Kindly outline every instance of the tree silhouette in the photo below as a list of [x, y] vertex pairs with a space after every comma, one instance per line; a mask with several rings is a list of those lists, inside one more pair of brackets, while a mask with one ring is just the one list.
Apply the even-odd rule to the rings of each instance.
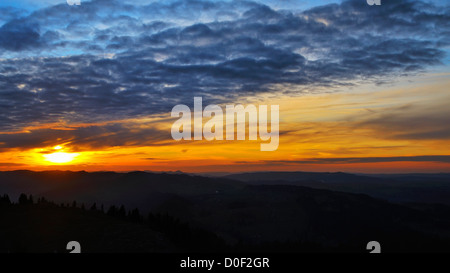
[[19, 197], [18, 201], [20, 205], [27, 205], [28, 203], [28, 197], [24, 194], [22, 193]]
[[11, 202], [9, 196], [6, 194], [1, 197], [0, 198], [0, 206], [7, 206], [11, 205]]
[[133, 209], [133, 210], [129, 212], [128, 218], [133, 222], [140, 223], [143, 221], [142, 216], [140, 214], [138, 209], [137, 208]]
[[33, 196], [30, 194], [28, 200], [28, 204], [34, 204]]
[[118, 212], [118, 216], [122, 218], [126, 218], [126, 211], [124, 205], [121, 205], [121, 206]]
[[107, 214], [109, 216], [110, 216], [114, 217], [118, 215], [118, 213], [117, 208], [113, 205], [108, 209]]

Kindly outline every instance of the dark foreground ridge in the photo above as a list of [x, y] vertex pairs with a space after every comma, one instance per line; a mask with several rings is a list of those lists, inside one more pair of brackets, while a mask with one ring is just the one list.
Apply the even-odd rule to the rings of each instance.
[[[65, 252], [67, 242], [75, 240], [83, 244], [83, 252], [295, 252], [337, 252], [346, 251], [367, 252], [366, 245], [369, 241], [379, 241], [384, 252], [407, 251], [423, 252], [430, 251], [450, 251], [450, 207], [440, 204], [420, 203], [396, 204], [366, 195], [293, 185], [288, 185], [278, 182], [274, 185], [245, 183], [223, 178], [211, 178], [180, 174], [158, 174], [142, 172], [125, 173], [45, 172], [0, 172], [0, 190], [18, 202], [14, 205], [7, 196], [1, 198], [0, 252]], [[27, 193], [21, 195], [17, 191]]]
[[18, 203], [12, 203], [7, 195], [0, 197], [0, 213], [2, 217], [2, 223], [0, 227], [0, 252], [43, 252], [68, 253], [66, 246], [68, 242], [75, 240], [83, 244], [83, 252], [150, 252], [169, 253], [187, 251], [225, 250], [225, 243], [212, 233], [192, 227], [166, 214], [149, 214], [145, 217], [141, 215], [138, 209], [126, 211], [124, 206], [119, 207], [111, 206], [106, 212], [102, 205], [99, 209], [96, 204], [87, 210], [83, 204], [79, 205], [75, 201], [71, 204], [57, 204], [48, 201], [44, 198], [39, 198], [35, 203], [33, 197], [22, 194]]

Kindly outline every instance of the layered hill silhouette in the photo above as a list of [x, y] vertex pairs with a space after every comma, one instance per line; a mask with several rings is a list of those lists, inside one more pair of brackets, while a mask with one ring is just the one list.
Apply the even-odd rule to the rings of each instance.
[[[32, 194], [35, 199], [44, 197], [56, 203], [72, 204], [73, 200], [87, 208], [103, 205], [105, 209], [114, 206], [118, 208], [123, 205], [128, 209], [138, 208], [142, 215], [163, 215], [204, 231], [217, 237], [223, 244], [215, 243], [213, 248], [219, 251], [365, 251], [366, 243], [373, 240], [381, 242], [384, 251], [448, 251], [450, 244], [450, 208], [443, 204], [416, 202], [404, 204], [388, 202], [376, 196], [379, 192], [373, 191], [379, 187], [392, 187], [388, 183], [397, 183], [393, 188], [400, 193], [401, 187], [423, 185], [422, 181], [405, 182], [393, 177], [374, 177], [337, 173], [331, 173], [245, 174], [240, 177], [211, 178], [184, 174], [173, 174], [138, 172], [125, 173], [103, 172], [92, 173], [82, 172], [41, 172], [18, 171], [0, 173], [0, 193], [9, 194], [12, 200], [19, 198], [20, 193]], [[115, 226], [113, 221], [125, 221], [122, 234], [130, 242], [143, 236], [152, 240], [141, 246], [148, 251], [175, 251], [180, 246], [172, 247], [174, 237], [166, 230], [179, 230], [171, 224], [157, 228], [145, 226], [148, 236], [140, 230], [143, 224], [130, 223], [108, 214], [92, 217], [91, 212], [78, 215], [78, 210], [58, 207], [51, 210], [42, 210], [39, 206], [28, 208], [18, 205], [9, 207], [2, 211], [6, 225], [0, 226], [0, 234], [6, 234], [5, 229], [29, 225], [31, 237], [39, 235], [44, 224], [40, 224], [39, 215], [46, 219], [67, 219], [60, 222], [62, 226], [56, 233], [65, 233], [72, 227], [70, 217], [79, 218], [75, 230], [94, 229], [95, 238], [101, 238], [100, 232], [108, 232], [107, 226]], [[158, 232], [170, 239], [159, 248], [153, 240]], [[436, 185], [447, 185], [441, 180], [428, 184], [431, 189]], [[64, 241], [68, 238], [55, 234], [55, 241]], [[124, 251], [142, 251], [142, 248], [130, 249], [124, 244]], [[369, 191], [375, 198], [365, 194], [351, 193]], [[186, 237], [182, 231], [176, 231], [177, 236]], [[185, 244], [182, 249], [189, 251], [194, 250]], [[117, 248], [111, 247], [110, 251], [119, 251], [121, 242]], [[105, 248], [92, 248], [104, 252]], [[115, 240], [112, 236], [104, 241]], [[132, 233], [139, 235], [128, 237]], [[191, 240], [188, 244], [196, 245]]]
[[67, 243], [75, 240], [82, 245], [82, 252], [90, 253], [97, 252], [156, 252], [160, 253], [194, 251], [206, 251], [225, 250], [225, 243], [213, 233], [192, 227], [168, 215], [156, 214], [141, 215], [138, 209], [134, 209], [127, 212], [123, 206], [119, 207], [111, 206], [106, 212], [102, 206], [97, 208], [96, 203], [87, 210], [83, 204], [79, 205], [75, 201], [71, 204], [58, 204], [48, 201], [44, 198], [39, 198], [35, 203], [33, 197], [21, 194], [18, 203], [12, 203], [8, 195], [0, 196], [0, 213], [2, 220], [0, 227], [0, 252], [41, 252], [66, 253], [70, 251], [67, 247]]
[[355, 193], [361, 193], [393, 202], [404, 203], [408, 202], [433, 203], [438, 203], [450, 205], [450, 174], [445, 173], [437, 174], [401, 174], [359, 175], [339, 172], [335, 173], [301, 172], [253, 172], [228, 175], [222, 177], [240, 181], [254, 185], [293, 185], [310, 187], [318, 189], [325, 189]]

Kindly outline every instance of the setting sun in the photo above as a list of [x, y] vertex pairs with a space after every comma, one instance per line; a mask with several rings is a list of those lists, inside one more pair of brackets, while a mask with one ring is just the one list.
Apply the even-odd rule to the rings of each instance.
[[79, 155], [77, 153], [73, 153], [55, 152], [57, 153], [48, 154], [44, 155], [44, 158], [48, 161], [53, 163], [57, 163], [61, 164], [62, 163], [66, 163], [71, 162], [73, 159]]

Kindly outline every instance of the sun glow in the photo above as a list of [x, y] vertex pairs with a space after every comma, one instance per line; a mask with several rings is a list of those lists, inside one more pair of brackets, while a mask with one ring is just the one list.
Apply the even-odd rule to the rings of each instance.
[[43, 156], [46, 161], [53, 163], [61, 164], [70, 162], [74, 160], [79, 154], [77, 153], [66, 153], [61, 145], [58, 145], [52, 148], [57, 151], [53, 152], [55, 153], [45, 154]]
[[76, 156], [77, 158], [78, 154], [76, 153], [72, 153], [58, 152], [54, 152], [56, 153], [48, 154], [44, 155], [44, 158], [48, 161], [54, 163], [59, 163], [57, 164], [66, 163], [73, 161]]

